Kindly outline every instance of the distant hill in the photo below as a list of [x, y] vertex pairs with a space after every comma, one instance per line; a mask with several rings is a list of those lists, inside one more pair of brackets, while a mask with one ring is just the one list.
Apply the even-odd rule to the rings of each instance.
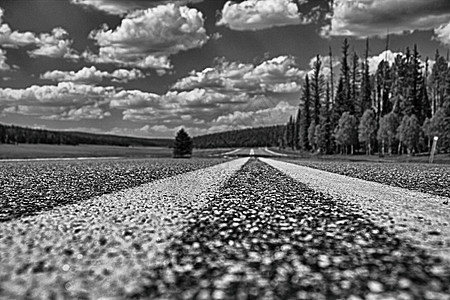
[[284, 125], [277, 125], [279, 126], [262, 127], [236, 130], [223, 132], [198, 136], [193, 138], [195, 148], [212, 148], [235, 147], [254, 147], [277, 146], [284, 135], [285, 127]]
[[171, 146], [174, 140], [170, 139], [146, 138], [131, 137], [103, 134], [98, 134], [70, 131], [56, 131], [40, 129], [35, 129], [11, 125], [4, 125], [0, 124], [0, 143], [9, 144], [21, 143], [32, 144], [56, 144], [75, 145], [82, 144], [103, 145], [126, 146], [144, 146], [167, 147]]

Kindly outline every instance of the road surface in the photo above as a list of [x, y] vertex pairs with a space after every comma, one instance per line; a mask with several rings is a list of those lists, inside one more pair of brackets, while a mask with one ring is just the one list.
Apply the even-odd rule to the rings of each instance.
[[271, 150], [266, 147], [255, 147], [253, 148], [242, 148], [234, 149], [225, 153], [221, 154], [221, 155], [225, 156], [234, 157], [249, 157], [247, 156], [254, 157], [284, 157], [288, 155]]
[[[248, 156], [212, 166], [159, 179], [131, 188], [40, 211], [31, 216], [19, 216], [0, 223], [0, 299], [352, 299], [450, 299], [450, 261], [449, 208], [442, 205], [448, 198], [401, 189], [308, 168], [271, 159], [250, 157], [250, 149], [242, 149]], [[264, 149], [252, 149], [255, 156]]]

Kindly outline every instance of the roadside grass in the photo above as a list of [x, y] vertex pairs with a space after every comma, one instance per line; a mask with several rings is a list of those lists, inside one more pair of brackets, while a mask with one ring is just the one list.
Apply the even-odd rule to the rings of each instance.
[[16, 145], [6, 144], [0, 144], [0, 159], [22, 159], [45, 158], [66, 158], [89, 157], [113, 157], [136, 158], [157, 158], [170, 157], [172, 156], [172, 152], [170, 148], [162, 147], [126, 147], [103, 145], [79, 145], [75, 146], [67, 145], [30, 144], [20, 144]]
[[[421, 153], [414, 156], [402, 155], [391, 155], [393, 156], [386, 155], [382, 157], [378, 155], [366, 155], [362, 154], [348, 155], [321, 155], [305, 152], [288, 149], [268, 148], [271, 150], [276, 152], [283, 153], [289, 155], [289, 158], [296, 159], [313, 160], [336, 161], [361, 162], [401, 163], [429, 163], [429, 153]], [[434, 164], [450, 164], [450, 154], [436, 154], [434, 158]]]

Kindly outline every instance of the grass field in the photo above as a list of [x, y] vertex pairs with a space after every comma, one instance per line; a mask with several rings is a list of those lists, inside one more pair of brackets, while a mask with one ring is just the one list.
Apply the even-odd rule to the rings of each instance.
[[0, 144], [0, 159], [21, 159], [44, 158], [63, 158], [86, 157], [117, 157], [134, 158], [157, 157], [171, 157], [171, 149], [164, 147], [127, 147], [100, 145], [77, 145], [79, 146], [61, 145], [33, 144], [22, 144], [16, 145], [4, 144]]
[[[383, 157], [376, 155], [364, 155], [360, 154], [354, 155], [320, 155], [302, 152], [287, 149], [269, 148], [273, 151], [286, 154], [295, 159], [318, 160], [334, 161], [365, 162], [388, 163], [429, 163], [429, 153], [422, 153], [415, 156], [401, 155], [394, 155], [390, 156], [386, 155]], [[437, 154], [434, 158], [434, 164], [450, 164], [450, 154]]]

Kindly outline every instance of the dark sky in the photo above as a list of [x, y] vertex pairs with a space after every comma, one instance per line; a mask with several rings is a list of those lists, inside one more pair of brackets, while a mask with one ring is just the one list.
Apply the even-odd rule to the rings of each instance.
[[[219, 0], [139, 1], [99, 0], [1, 0], [0, 57], [0, 123], [14, 124], [53, 129], [89, 131], [151, 137], [171, 137], [182, 125], [193, 135], [243, 127], [285, 123], [290, 114], [295, 114], [303, 78], [310, 69], [310, 62], [318, 54], [326, 57], [329, 46], [338, 57], [344, 37], [349, 39], [352, 50], [363, 56], [366, 36], [370, 39], [371, 63], [374, 69], [381, 59], [405, 51], [405, 47], [417, 44], [423, 59], [427, 57], [433, 58], [436, 50], [446, 54], [450, 40], [450, 5], [448, 0], [361, 0], [352, 1], [335, 0], [332, 8], [326, 0], [252, 0], [233, 2]], [[384, 52], [387, 32], [390, 32], [388, 56]], [[326, 77], [329, 71], [326, 67], [323, 72]]]

